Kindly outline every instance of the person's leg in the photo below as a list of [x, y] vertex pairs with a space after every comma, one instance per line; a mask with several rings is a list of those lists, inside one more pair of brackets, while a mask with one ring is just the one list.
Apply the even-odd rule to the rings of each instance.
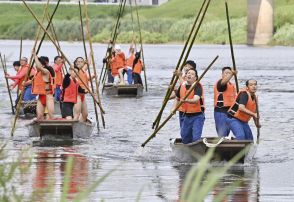
[[182, 123], [181, 132], [182, 142], [183, 144], [187, 144], [192, 142], [192, 122], [190, 118], [190, 117], [185, 116], [183, 121]]
[[45, 107], [42, 102], [40, 98], [40, 95], [39, 98], [37, 101], [37, 110], [36, 108], [37, 112], [37, 120], [42, 120], [44, 119], [44, 115]]
[[120, 84], [123, 84], [124, 86], [125, 83], [123, 75], [123, 72], [124, 68], [121, 68], [117, 71], [119, 72]]
[[237, 119], [233, 118], [227, 118], [226, 121], [230, 129], [233, 133], [237, 140], [244, 140], [245, 138], [245, 134], [242, 124], [242, 122]]
[[243, 123], [243, 128], [245, 132], [245, 139], [248, 140], [253, 140], [253, 135], [248, 123]]
[[193, 138], [192, 140], [193, 142], [199, 140], [201, 137], [204, 123], [205, 119], [205, 118], [204, 114], [200, 114], [202, 115], [199, 115], [191, 117], [192, 120]]
[[77, 98], [77, 102], [74, 106], [74, 120], [79, 120], [79, 117], [81, 113], [81, 106], [82, 104], [80, 95], [78, 95]]
[[139, 82], [138, 75], [135, 73], [133, 73], [133, 78], [134, 84], [138, 84]]
[[215, 125], [217, 133], [219, 137], [224, 137], [229, 135], [230, 130], [226, 122], [227, 115], [226, 113], [218, 112], [215, 111], [214, 113]]
[[46, 94], [46, 106], [48, 110], [48, 115], [50, 119], [54, 118], [54, 99], [52, 94], [48, 94], [47, 96]]
[[138, 84], [144, 85], [143, 84], [142, 79], [140, 74], [136, 74], [138, 75]]
[[82, 102], [81, 113], [82, 111], [82, 121], [86, 122], [88, 117], [88, 111], [87, 107], [86, 98], [84, 98], [84, 100]]
[[113, 83], [114, 81], [114, 77], [113, 77], [110, 69], [108, 69], [107, 72], [107, 83]]
[[179, 118], [180, 128], [182, 128], [182, 123], [184, 119], [184, 114], [180, 112], [179, 113]]
[[119, 76], [117, 75], [115, 76], [114, 77], [114, 82], [113, 82], [116, 86], [119, 82]]
[[59, 86], [57, 86], [55, 90], [54, 97], [55, 101], [60, 101], [60, 96], [61, 98], [60, 94], [61, 96], [61, 87]]
[[133, 81], [132, 73], [132, 69], [128, 68], [127, 71], [127, 76], [128, 84], [131, 85]]

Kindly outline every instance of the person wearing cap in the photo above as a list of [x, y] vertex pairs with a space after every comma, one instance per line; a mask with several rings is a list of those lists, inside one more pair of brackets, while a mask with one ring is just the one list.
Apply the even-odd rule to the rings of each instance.
[[194, 68], [187, 71], [186, 79], [186, 83], [180, 86], [177, 91], [175, 101], [172, 110], [173, 113], [180, 102], [182, 104], [178, 110], [182, 115], [180, 117], [180, 123], [182, 142], [183, 144], [187, 144], [198, 140], [201, 138], [202, 132], [203, 127], [205, 119], [204, 112], [205, 111], [204, 104], [204, 94], [202, 85], [200, 83], [196, 86], [185, 100], [184, 99], [190, 89], [195, 82], [198, 78], [197, 72]]
[[114, 76], [115, 83], [117, 83], [118, 82], [117, 79], [119, 79], [119, 83], [121, 85], [125, 85], [125, 82], [123, 76], [123, 72], [125, 65], [125, 56], [124, 52], [122, 52], [120, 45], [115, 45], [115, 55], [113, 59], [114, 67], [112, 68], [116, 69], [116, 73], [114, 69], [114, 71], [116, 75], [112, 75]]
[[214, 113], [215, 125], [217, 133], [219, 137], [225, 137], [229, 135], [230, 131], [229, 127], [226, 123], [227, 113], [228, 109], [233, 105], [236, 97], [236, 91], [235, 84], [231, 83], [230, 81], [232, 78], [236, 73], [236, 71], [232, 70], [231, 67], [223, 67], [222, 70], [222, 75], [221, 79], [218, 80], [214, 86]]
[[256, 96], [255, 94], [257, 90], [257, 81], [253, 79], [250, 79], [246, 81], [246, 88], [242, 89], [238, 94], [233, 104], [228, 111], [228, 117], [226, 118], [226, 122], [233, 133], [237, 140], [253, 140], [253, 135], [248, 123], [251, 118], [253, 117], [256, 127], [260, 128], [261, 127], [257, 121], [257, 118], [259, 118], [257, 114], [256, 107]]
[[48, 111], [48, 115], [50, 119], [54, 118], [54, 100], [53, 96], [54, 90], [54, 78], [55, 74], [53, 68], [49, 68], [48, 63], [48, 62], [45, 57], [38, 57], [34, 49], [33, 48], [32, 53], [34, 57], [37, 70], [37, 72], [34, 77], [32, 84], [32, 93], [38, 95], [39, 97], [37, 101], [37, 120], [44, 120], [44, 115], [45, 109], [46, 107]]

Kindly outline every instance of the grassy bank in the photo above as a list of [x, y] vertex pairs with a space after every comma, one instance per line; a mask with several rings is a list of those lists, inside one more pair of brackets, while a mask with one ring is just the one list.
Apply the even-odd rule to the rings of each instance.
[[[140, 7], [139, 12], [141, 23], [143, 38], [145, 43], [159, 43], [182, 42], [187, 38], [193, 19], [201, 5], [202, 0], [171, 0], [167, 3], [158, 7]], [[21, 35], [26, 39], [33, 39], [34, 37], [37, 25], [26, 9], [23, 4], [0, 4], [0, 39], [19, 39]], [[212, 1], [200, 31], [196, 43], [228, 43], [224, 5], [224, 1]], [[275, 34], [270, 44], [275, 45], [294, 45], [294, 8], [294, 4], [293, 0], [280, 0], [275, 2]], [[116, 17], [118, 6], [91, 5], [88, 9], [91, 20], [91, 31], [95, 42], [105, 42], [109, 40], [110, 33]], [[54, 25], [57, 31], [58, 38], [61, 40], [66, 40], [70, 41], [81, 40], [79, 24], [78, 5], [61, 5], [54, 19]], [[232, 31], [234, 43], [242, 44], [246, 43], [246, 18], [247, 0], [229, 0], [230, 15], [232, 20]], [[127, 7], [124, 14], [120, 28], [119, 42], [129, 43], [133, 37], [132, 26], [132, 22], [130, 12], [130, 8]], [[43, 5], [35, 4], [31, 6], [41, 20]], [[51, 13], [55, 5], [51, 5], [49, 9]], [[138, 36], [137, 26], [135, 24], [135, 34]]]

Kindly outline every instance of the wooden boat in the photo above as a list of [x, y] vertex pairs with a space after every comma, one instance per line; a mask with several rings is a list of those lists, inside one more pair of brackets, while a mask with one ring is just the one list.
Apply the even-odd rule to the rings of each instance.
[[143, 87], [144, 86], [135, 84], [129, 85], [120, 85], [106, 84], [103, 89], [104, 92], [105, 90], [106, 95], [113, 96], [131, 97], [139, 97], [143, 96]]
[[50, 120], [34, 121], [31, 123], [27, 125], [27, 126], [29, 130], [29, 136], [32, 137], [39, 137], [43, 140], [44, 139], [54, 140], [55, 139], [66, 139], [85, 138], [89, 137], [92, 133], [93, 132], [94, 124], [89, 118], [87, 122], [82, 122], [70, 120], [62, 119], [57, 119], [55, 120]]
[[220, 138], [216, 137], [209, 137], [203, 138], [195, 142], [187, 144], [183, 144], [181, 138], [170, 139], [170, 145], [172, 149], [175, 159], [184, 162], [193, 162], [197, 161], [195, 155], [200, 157], [206, 154], [210, 147], [215, 147], [214, 155], [213, 156], [212, 161], [228, 161], [247, 146], [250, 145], [251, 148], [249, 150], [239, 161], [239, 163], [244, 163], [246, 158], [246, 161], [251, 160], [255, 152], [255, 148], [253, 146], [254, 142], [250, 140], [232, 140], [224, 139], [220, 140]]

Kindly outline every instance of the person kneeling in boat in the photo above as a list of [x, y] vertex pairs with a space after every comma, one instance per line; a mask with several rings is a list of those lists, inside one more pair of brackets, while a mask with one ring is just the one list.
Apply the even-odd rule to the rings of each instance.
[[[115, 45], [115, 52], [114, 61], [115, 65], [114, 65], [118, 72], [119, 80], [119, 84], [121, 85], [125, 85], [124, 76], [123, 78], [123, 73], [125, 66], [125, 55], [123, 51], [122, 53], [121, 47], [119, 45]], [[118, 83], [117, 78], [118, 77], [114, 77], [114, 82], [117, 83]]]
[[218, 80], [214, 86], [214, 113], [215, 125], [217, 133], [219, 137], [225, 137], [229, 135], [230, 131], [229, 127], [226, 123], [227, 113], [228, 109], [233, 105], [236, 97], [236, 89], [234, 84], [230, 82], [231, 78], [237, 73], [229, 67], [223, 67], [222, 70], [222, 78]]
[[195, 87], [189, 95], [185, 101], [184, 98], [187, 94], [189, 90], [198, 78], [197, 71], [194, 69], [190, 69], [187, 73], [186, 79], [186, 83], [178, 88], [172, 112], [180, 102], [182, 104], [178, 110], [183, 114], [182, 116], [181, 135], [183, 144], [187, 144], [198, 140], [201, 138], [203, 126], [205, 121], [204, 110], [205, 110], [204, 105], [203, 87], [200, 83]]
[[136, 52], [135, 57], [133, 64], [132, 73], [133, 71], [133, 76], [134, 84], [136, 84], [143, 85], [141, 77], [141, 72], [143, 68], [143, 63], [141, 59], [140, 60], [141, 56], [140, 52]]
[[235, 101], [228, 111], [228, 116], [226, 120], [226, 122], [233, 133], [237, 140], [253, 140], [253, 137], [252, 132], [248, 124], [249, 120], [253, 117], [256, 126], [260, 128], [260, 125], [257, 125], [257, 121], [256, 104], [256, 99], [255, 95], [257, 88], [257, 81], [252, 79], [246, 81], [246, 88], [242, 90], [239, 92]]
[[32, 53], [34, 57], [37, 70], [37, 72], [34, 77], [32, 83], [32, 93], [38, 95], [39, 97], [37, 103], [37, 120], [42, 120], [44, 119], [44, 115], [45, 109], [47, 106], [48, 114], [48, 115], [50, 119], [54, 118], [54, 100], [53, 96], [54, 90], [54, 80], [55, 74], [53, 68], [50, 68], [47, 64], [47, 60], [42, 57], [38, 58], [37, 54], [36, 53], [33, 49]]
[[70, 119], [79, 120], [80, 113], [80, 109], [78, 109], [79, 106], [77, 105], [78, 95], [80, 93], [85, 94], [85, 90], [79, 86], [79, 85], [76, 79], [77, 76], [75, 72], [73, 67], [69, 68], [69, 73], [66, 74], [63, 80], [62, 87], [62, 94], [61, 98], [62, 102], [62, 106], [61, 110], [62, 118]]

